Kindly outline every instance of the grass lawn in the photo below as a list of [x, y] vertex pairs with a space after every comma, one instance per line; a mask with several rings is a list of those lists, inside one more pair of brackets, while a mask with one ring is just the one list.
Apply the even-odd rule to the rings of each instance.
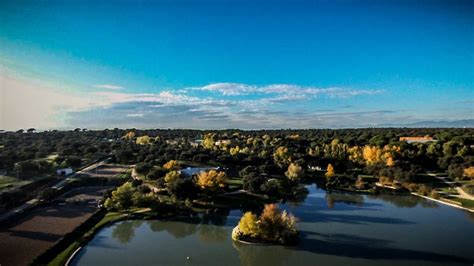
[[464, 199], [456, 197], [452, 197], [448, 196], [447, 199], [461, 203], [462, 206], [467, 208], [474, 209], [474, 201], [466, 199]]
[[34, 180], [25, 180], [19, 179], [15, 177], [9, 176], [0, 176], [0, 191], [4, 189], [12, 188], [17, 187], [31, 183]]
[[457, 195], [458, 194], [456, 190], [454, 188], [448, 187], [441, 187], [443, 188], [438, 188], [439, 191], [446, 193], [453, 194]]
[[242, 188], [243, 184], [243, 182], [241, 178], [228, 178], [225, 183], [228, 185], [230, 190], [236, 190]]
[[118, 175], [117, 174], [117, 178], [128, 179], [131, 177], [131, 172], [132, 170], [130, 169], [126, 171]]
[[373, 175], [364, 175], [360, 174], [357, 176], [363, 179], [379, 179]]

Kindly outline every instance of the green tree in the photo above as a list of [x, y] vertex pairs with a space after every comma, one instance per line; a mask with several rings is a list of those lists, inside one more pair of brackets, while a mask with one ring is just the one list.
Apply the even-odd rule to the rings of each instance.
[[136, 190], [133, 186], [131, 182], [126, 182], [126, 183], [119, 187], [114, 191], [112, 193], [112, 197], [106, 200], [105, 205], [106, 208], [111, 209], [117, 209], [121, 210], [126, 209], [132, 206], [133, 204], [133, 196]]

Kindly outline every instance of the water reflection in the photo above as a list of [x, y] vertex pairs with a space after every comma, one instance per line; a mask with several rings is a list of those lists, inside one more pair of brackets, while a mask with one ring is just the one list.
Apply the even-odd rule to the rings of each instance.
[[148, 221], [148, 224], [151, 231], [155, 232], [159, 232], [164, 231], [168, 233], [177, 239], [183, 238], [191, 235], [195, 234], [198, 228], [198, 224], [193, 222], [191, 219], [186, 222], [174, 221]]
[[200, 225], [198, 229], [198, 238], [202, 241], [208, 243], [221, 243], [227, 240], [228, 236], [227, 231], [224, 227], [220, 226], [212, 225]]
[[336, 202], [343, 203], [348, 205], [363, 206], [364, 204], [364, 198], [363, 196], [359, 194], [347, 193], [337, 193], [327, 192], [325, 196], [326, 201], [327, 203], [327, 207], [331, 209], [335, 207], [334, 206]]
[[229, 214], [229, 210], [227, 209], [220, 209], [214, 213], [211, 214], [205, 213], [200, 216], [201, 220], [200, 223], [203, 224], [210, 224], [219, 226], [220, 225], [225, 225], [227, 222], [227, 217]]
[[129, 243], [133, 238], [135, 234], [135, 229], [139, 227], [143, 222], [144, 221], [134, 220], [132, 221], [126, 221], [116, 224], [112, 232], [112, 237], [118, 241], [119, 243], [124, 244]]
[[392, 195], [388, 195], [381, 194], [377, 195], [367, 195], [367, 198], [372, 199], [378, 199], [392, 204], [398, 207], [403, 208], [413, 208], [419, 205], [426, 208], [438, 208], [439, 206], [436, 202], [428, 200], [414, 196], [408, 195], [409, 196], [396, 195], [398, 196]]
[[283, 265], [288, 265], [287, 261], [292, 258], [293, 252], [287, 248], [282, 246], [248, 245], [233, 241], [232, 246], [238, 251], [241, 265], [243, 266], [264, 265], [270, 265], [274, 266]]
[[[204, 214], [188, 217], [180, 217], [166, 221], [160, 221], [156, 220], [150, 221], [146, 221], [151, 231], [156, 232], [166, 232], [177, 239], [184, 238], [188, 236], [196, 234], [201, 241], [206, 242], [223, 242], [228, 238], [227, 230], [222, 226], [227, 224], [227, 216], [230, 212], [228, 211], [220, 211], [221, 214]], [[145, 221], [133, 220], [117, 223], [114, 227], [112, 233], [112, 237], [122, 244], [126, 244], [130, 242], [135, 235], [135, 231]]]

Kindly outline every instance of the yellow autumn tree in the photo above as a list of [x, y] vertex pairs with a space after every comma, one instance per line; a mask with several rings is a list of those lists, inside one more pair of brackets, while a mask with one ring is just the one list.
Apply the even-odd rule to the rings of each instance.
[[277, 148], [274, 153], [273, 156], [275, 163], [281, 167], [289, 164], [291, 160], [289, 152], [287, 147], [281, 146]]
[[390, 153], [386, 153], [385, 158], [386, 156], [386, 165], [389, 167], [391, 167], [395, 165], [395, 163], [393, 159], [393, 157]]
[[335, 176], [334, 166], [333, 168], [332, 164], [328, 164], [326, 174], [325, 172], [325, 176], [328, 180], [329, 179]]
[[240, 148], [241, 147], [238, 146], [230, 148], [229, 153], [233, 156], [239, 153], [240, 152]]
[[179, 165], [178, 161], [174, 160], [171, 160], [169, 161], [163, 165], [163, 169], [164, 168], [168, 170], [177, 170], [179, 169]]
[[151, 138], [148, 136], [147, 135], [143, 136], [137, 137], [136, 142], [136, 144], [142, 145], [146, 145], [151, 143]]
[[365, 146], [363, 149], [363, 157], [366, 162], [367, 165], [371, 165], [376, 163], [379, 162], [382, 154], [382, 152], [380, 148], [375, 146]]
[[240, 220], [238, 225], [239, 229], [244, 235], [252, 237], [256, 237], [259, 233], [258, 226], [258, 220], [256, 215], [250, 212], [246, 212], [242, 217]]
[[286, 170], [285, 174], [289, 180], [293, 181], [297, 181], [298, 180], [303, 176], [304, 172], [302, 167], [295, 163], [291, 163], [288, 167], [287, 172]]
[[470, 177], [468, 178], [474, 179], [474, 166], [471, 166], [465, 169], [464, 170], [463, 172], [466, 177]]
[[383, 162], [388, 166], [394, 166], [395, 162], [394, 161], [394, 155], [398, 153], [400, 153], [400, 147], [387, 145], [382, 148], [375, 146], [365, 146], [363, 149], [363, 157], [367, 165], [371, 165], [377, 163]]
[[130, 131], [126, 133], [123, 137], [123, 138], [128, 140], [132, 140], [135, 136], [136, 135], [134, 131]]
[[213, 149], [215, 145], [216, 140], [215, 138], [215, 134], [211, 133], [207, 133], [209, 134], [205, 134], [202, 144], [204, 148], [209, 149]]
[[266, 204], [262, 213], [259, 218], [260, 233], [267, 239], [277, 238], [283, 231], [292, 232], [296, 232], [296, 219], [293, 215], [289, 214], [285, 211], [282, 212], [279, 208], [277, 204]]
[[288, 134], [287, 139], [298, 140], [300, 138], [299, 134], [291, 134], [293, 135], [289, 135]]
[[225, 172], [218, 171], [214, 170], [208, 170], [210, 171], [205, 171], [198, 174], [197, 181], [197, 185], [203, 190], [210, 193], [214, 193], [221, 189], [225, 187], [225, 182], [227, 178]]

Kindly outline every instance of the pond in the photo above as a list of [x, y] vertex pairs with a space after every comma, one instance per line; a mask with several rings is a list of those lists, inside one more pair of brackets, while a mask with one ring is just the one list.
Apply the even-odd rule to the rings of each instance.
[[291, 247], [260, 245], [247, 245], [233, 242], [231, 238], [231, 230], [238, 222], [242, 214], [240, 210], [232, 210], [222, 215], [212, 214], [202, 214], [198, 217], [168, 221], [145, 221], [135, 220], [120, 222], [101, 230], [76, 256], [72, 261], [72, 265], [266, 265], [452, 265], [474, 265], [474, 214], [413, 196], [380, 195], [376, 196], [342, 193], [329, 193], [312, 185], [308, 187], [310, 193], [303, 202], [281, 204], [280, 207], [288, 210], [299, 218], [298, 227], [302, 235], [299, 245]]

